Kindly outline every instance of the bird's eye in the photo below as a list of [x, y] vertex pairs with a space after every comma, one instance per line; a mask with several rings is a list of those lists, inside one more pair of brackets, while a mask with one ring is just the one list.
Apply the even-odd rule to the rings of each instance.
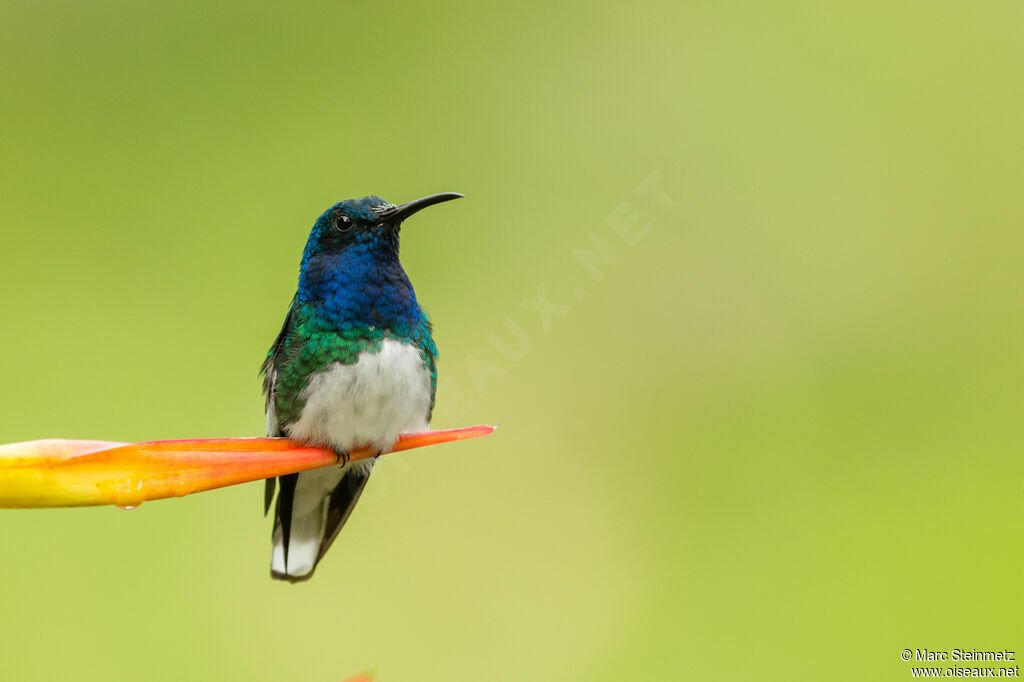
[[335, 220], [334, 226], [337, 231], [342, 232], [346, 232], [352, 228], [352, 222], [350, 218], [346, 215], [343, 214], [338, 216]]

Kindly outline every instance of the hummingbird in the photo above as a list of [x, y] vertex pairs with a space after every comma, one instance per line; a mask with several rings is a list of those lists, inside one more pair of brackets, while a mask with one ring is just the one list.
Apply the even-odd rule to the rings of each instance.
[[[280, 477], [272, 535], [271, 575], [275, 579], [297, 582], [309, 579], [352, 512], [373, 469], [375, 458], [348, 462], [348, 453], [356, 447], [370, 447], [380, 453], [389, 449], [401, 433], [427, 430], [435, 401], [437, 349], [433, 339], [431, 321], [421, 307], [399, 259], [399, 237], [403, 221], [426, 207], [462, 197], [459, 193], [439, 193], [396, 206], [376, 196], [341, 201], [327, 210], [314, 222], [301, 259], [297, 289], [281, 329], [262, 366], [267, 436], [282, 436], [311, 445], [331, 448], [338, 456], [338, 465]], [[267, 514], [274, 499], [275, 479], [266, 479], [264, 510]]]

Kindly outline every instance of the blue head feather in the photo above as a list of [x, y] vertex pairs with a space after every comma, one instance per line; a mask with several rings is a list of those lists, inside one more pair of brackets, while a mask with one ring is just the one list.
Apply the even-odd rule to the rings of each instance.
[[379, 219], [379, 212], [392, 206], [378, 196], [339, 202], [318, 218], [309, 235], [301, 263], [297, 301], [316, 307], [317, 314], [337, 328], [364, 327], [411, 329], [419, 327], [424, 320], [411, 284], [399, 261], [399, 233], [397, 227]]

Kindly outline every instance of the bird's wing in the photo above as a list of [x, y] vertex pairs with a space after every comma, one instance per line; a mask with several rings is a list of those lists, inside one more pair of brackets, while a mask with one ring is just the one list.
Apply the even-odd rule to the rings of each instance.
[[430, 403], [426, 417], [426, 421], [429, 423], [432, 417], [432, 413], [435, 403], [437, 380], [437, 374], [436, 365], [438, 353], [432, 335], [433, 326], [429, 316], [421, 306], [420, 311], [422, 320], [420, 334], [413, 342], [427, 355], [428, 369], [431, 374], [431, 386]]
[[295, 307], [293, 302], [289, 309], [282, 326], [264, 361], [261, 366], [260, 373], [263, 377], [263, 392], [265, 396], [265, 409], [268, 416], [267, 435], [273, 437], [281, 435], [281, 426], [276, 417], [276, 411], [274, 401], [275, 396], [274, 392], [278, 371], [284, 359], [284, 349], [286, 341], [293, 328], [293, 320]]
[[[291, 331], [293, 323], [293, 316], [295, 307], [293, 302], [289, 309], [281, 329], [270, 349], [261, 367], [260, 372], [263, 377], [263, 391], [265, 395], [265, 409], [267, 420], [266, 430], [269, 437], [280, 437], [283, 433], [282, 425], [277, 417], [275, 403], [275, 386], [279, 367], [283, 361], [285, 343]], [[264, 513], [267, 514], [274, 496], [276, 479], [270, 478], [265, 481]]]
[[323, 539], [317, 557], [317, 563], [322, 558], [334, 541], [347, 520], [360, 496], [369, 478], [370, 468], [364, 467], [349, 467], [342, 479], [330, 495]]

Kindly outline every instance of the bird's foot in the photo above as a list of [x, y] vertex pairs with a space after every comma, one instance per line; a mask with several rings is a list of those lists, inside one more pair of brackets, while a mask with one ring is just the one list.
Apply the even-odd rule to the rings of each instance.
[[348, 451], [342, 451], [334, 450], [335, 454], [337, 458], [336, 463], [342, 466], [349, 464], [350, 454]]

